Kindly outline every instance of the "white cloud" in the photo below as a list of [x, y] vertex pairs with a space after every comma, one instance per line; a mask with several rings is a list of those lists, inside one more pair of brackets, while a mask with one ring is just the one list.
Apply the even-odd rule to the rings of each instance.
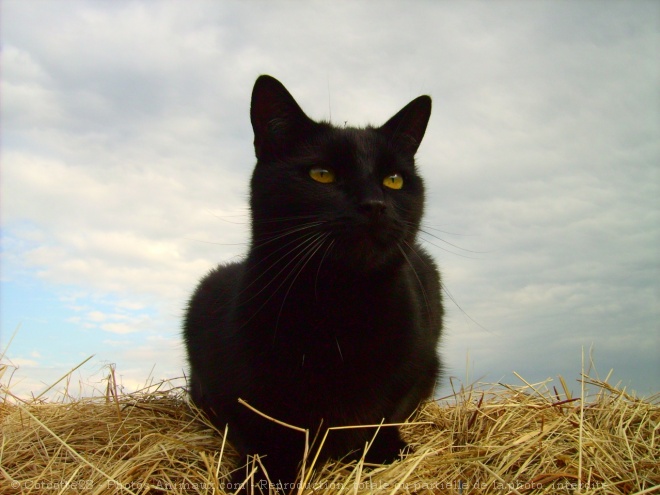
[[134, 333], [139, 329], [132, 325], [124, 323], [107, 323], [100, 326], [101, 329], [107, 332], [123, 335], [124, 334]]
[[[48, 242], [35, 242], [22, 253], [20, 263], [30, 267], [37, 267], [41, 276], [54, 283], [65, 284], [82, 283], [103, 291], [159, 294], [171, 300], [182, 299], [198, 277], [210, 268], [212, 261], [208, 256], [215, 250], [217, 259], [238, 254], [243, 247], [221, 245], [246, 242], [245, 225], [223, 222], [214, 217], [198, 199], [193, 187], [186, 191], [176, 179], [145, 171], [112, 178], [93, 167], [74, 167], [62, 162], [15, 154], [8, 152], [5, 161], [11, 165], [5, 174], [5, 179], [13, 184], [5, 196], [5, 224], [11, 227], [29, 219], [40, 239], [47, 238]], [[182, 169], [177, 177], [187, 177]], [[221, 244], [204, 244], [204, 240]], [[206, 259], [201, 258], [200, 253], [206, 253]], [[145, 303], [130, 302], [138, 306]]]
[[10, 360], [10, 363], [18, 368], [23, 367], [35, 367], [39, 365], [39, 362], [33, 359], [21, 357], [15, 357]]
[[87, 319], [94, 322], [101, 322], [106, 320], [107, 319], [107, 315], [99, 311], [92, 311], [87, 314]]

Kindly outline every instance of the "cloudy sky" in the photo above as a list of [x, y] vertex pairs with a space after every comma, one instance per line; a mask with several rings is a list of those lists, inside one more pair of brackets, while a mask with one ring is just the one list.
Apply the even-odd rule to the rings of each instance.
[[645, 395], [659, 391], [660, 363], [660, 200], [660, 2], [426, 1], [192, 2], [3, 0], [1, 6], [1, 165], [2, 265], [0, 352], [16, 334], [3, 361], [17, 368], [11, 382], [15, 394], [37, 393], [90, 355], [95, 355], [72, 379], [100, 385], [107, 363], [115, 363], [123, 384], [131, 390], [151, 376], [157, 379], [181, 376], [186, 365], [179, 327], [187, 299], [197, 280], [217, 263], [243, 256], [248, 239], [247, 184], [254, 161], [248, 109], [252, 84], [260, 73], [279, 77], [311, 117], [356, 125], [381, 124], [415, 96], [428, 93], [435, 100], [432, 118], [417, 159], [428, 189], [426, 227], [438, 237], [425, 238], [445, 277], [447, 317], [442, 355], [448, 371], [442, 390], [449, 391], [449, 380], [520, 383], [513, 371], [534, 382], [562, 375], [577, 392], [582, 355], [592, 352], [597, 372]]

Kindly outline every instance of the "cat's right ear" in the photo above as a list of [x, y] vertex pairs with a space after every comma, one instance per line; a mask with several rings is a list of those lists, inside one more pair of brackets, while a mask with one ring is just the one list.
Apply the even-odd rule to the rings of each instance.
[[430, 116], [432, 104], [430, 96], [424, 95], [414, 99], [380, 128], [401, 150], [412, 155], [416, 153], [419, 146], [425, 133]]
[[254, 143], [256, 155], [258, 159], [276, 158], [284, 153], [313, 123], [306, 115], [285, 87], [276, 79], [267, 75], [261, 75], [256, 81], [253, 89], [250, 109], [251, 121], [254, 133]]

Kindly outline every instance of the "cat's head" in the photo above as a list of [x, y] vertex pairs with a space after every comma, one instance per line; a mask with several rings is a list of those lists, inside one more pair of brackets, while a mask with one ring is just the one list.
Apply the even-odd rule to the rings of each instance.
[[415, 167], [414, 156], [424, 135], [431, 112], [431, 99], [427, 95], [416, 98], [380, 127], [337, 127], [325, 122], [315, 122], [307, 116], [282, 84], [271, 76], [262, 76], [257, 79], [252, 93], [251, 116], [257, 160], [251, 183], [251, 200], [253, 247], [297, 255], [304, 261], [313, 257], [343, 260], [347, 263], [368, 268], [376, 268], [395, 259], [402, 259], [402, 251], [409, 251], [415, 240], [423, 212], [425, 186]]

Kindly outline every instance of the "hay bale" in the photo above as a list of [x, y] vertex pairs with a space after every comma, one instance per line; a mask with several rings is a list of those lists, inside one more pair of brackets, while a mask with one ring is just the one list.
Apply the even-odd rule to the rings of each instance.
[[[561, 393], [548, 382], [521, 386], [483, 385], [464, 388], [443, 399], [426, 403], [402, 430], [414, 451], [390, 466], [370, 466], [358, 461], [347, 465], [334, 461], [324, 466], [313, 466], [308, 482], [297, 493], [360, 494], [438, 493], [453, 494], [491, 493], [536, 494], [546, 493], [623, 494], [660, 492], [659, 408], [657, 398], [639, 399], [607, 383], [584, 376], [583, 384], [596, 394], [572, 397], [561, 379]], [[183, 389], [165, 381], [133, 393], [119, 394], [111, 371], [107, 392], [88, 398], [73, 399], [65, 394], [61, 400], [25, 399], [13, 396], [6, 385], [0, 391], [0, 421], [2, 432], [0, 447], [0, 493], [94, 493], [156, 494], [161, 493], [222, 493], [226, 476], [235, 466], [238, 456], [188, 400]]]

